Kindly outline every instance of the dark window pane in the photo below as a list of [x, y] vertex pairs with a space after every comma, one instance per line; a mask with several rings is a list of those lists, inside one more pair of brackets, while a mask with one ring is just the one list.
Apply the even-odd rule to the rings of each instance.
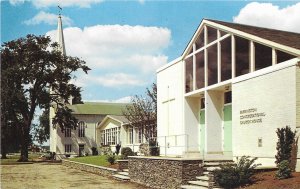
[[245, 39], [235, 36], [236, 46], [236, 76], [238, 76], [249, 73], [249, 60], [250, 56], [249, 41]]
[[196, 85], [197, 89], [203, 88], [205, 86], [204, 77], [205, 79], [204, 75], [205, 73], [204, 66], [204, 51], [202, 51], [196, 54]]
[[224, 104], [231, 103], [232, 101], [232, 95], [231, 91], [227, 91], [229, 92], [225, 92], [224, 95]]
[[202, 30], [197, 38], [196, 43], [195, 41], [196, 47], [196, 49], [198, 49], [204, 46], [204, 31], [202, 28]]
[[232, 78], [231, 65], [231, 37], [229, 37], [221, 41], [221, 81], [224, 81]]
[[217, 30], [211, 27], [207, 26], [208, 38], [207, 44], [208, 44], [216, 40], [217, 38]]
[[205, 98], [201, 98], [201, 109], [204, 109], [205, 107]]
[[220, 35], [221, 37], [227, 34], [226, 32], [219, 30], [220, 31]]
[[258, 43], [255, 43], [255, 70], [259, 70], [260, 69], [265, 68], [272, 65], [272, 48], [266, 46]]
[[217, 44], [216, 44], [212, 46], [211, 45], [208, 49], [207, 47], [208, 59], [208, 85], [212, 85], [216, 83], [217, 83], [218, 79], [218, 75], [217, 56]]
[[186, 76], [186, 92], [189, 92], [193, 90], [193, 63], [192, 58], [194, 57], [190, 57], [185, 60]]
[[288, 60], [295, 58], [297, 57], [292, 55], [291, 55], [287, 53], [277, 50], [276, 49], [277, 59], [277, 63], [281, 63]]

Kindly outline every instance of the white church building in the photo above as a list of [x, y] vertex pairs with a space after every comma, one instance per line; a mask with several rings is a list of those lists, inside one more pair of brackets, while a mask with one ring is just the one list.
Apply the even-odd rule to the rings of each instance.
[[[226, 159], [235, 160], [244, 155], [258, 158], [257, 163], [262, 163], [262, 166], [274, 166], [277, 138], [276, 129], [282, 127], [289, 126], [300, 134], [300, 34], [213, 20], [204, 19], [195, 33], [181, 56], [157, 70], [158, 126], [158, 141], [161, 155], [183, 157], [192, 157], [204, 159]], [[297, 162], [297, 168], [300, 169], [300, 153], [298, 153]]]
[[[72, 104], [71, 97], [68, 106], [72, 111], [72, 115], [78, 120], [78, 126], [76, 130], [68, 128], [63, 132], [61, 130], [59, 126], [53, 127], [52, 120], [55, 115], [55, 108], [50, 107], [50, 114], [49, 112], [50, 122], [49, 127], [50, 133], [50, 151], [55, 152], [57, 158], [63, 158], [73, 156], [92, 155], [92, 148], [100, 149], [101, 145], [100, 138], [98, 139], [97, 131], [97, 127], [107, 115], [117, 116], [121, 116], [123, 111], [129, 103], [118, 103], [96, 102], [85, 102], [82, 104]], [[63, 32], [62, 21], [61, 15], [58, 16], [57, 42], [61, 51], [63, 55], [66, 55], [66, 51]]]

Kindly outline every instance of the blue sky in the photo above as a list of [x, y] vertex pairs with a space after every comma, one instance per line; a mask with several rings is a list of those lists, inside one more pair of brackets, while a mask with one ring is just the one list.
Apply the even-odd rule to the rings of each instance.
[[145, 89], [155, 82], [155, 70], [180, 56], [203, 18], [207, 18], [286, 30], [300, 33], [300, 3], [296, 1], [269, 1], [265, 2], [239, 1], [128, 1], [74, 0], [36, 0], [32, 1], [17, 0], [1, 1], [1, 43], [21, 37], [27, 34], [48, 35], [55, 39], [57, 24], [57, 1], [63, 8], [63, 23], [67, 55], [82, 57], [91, 69], [88, 75], [78, 73], [75, 83], [82, 87], [82, 96], [84, 101], [106, 101], [125, 102], [129, 100], [132, 95], [144, 93]]

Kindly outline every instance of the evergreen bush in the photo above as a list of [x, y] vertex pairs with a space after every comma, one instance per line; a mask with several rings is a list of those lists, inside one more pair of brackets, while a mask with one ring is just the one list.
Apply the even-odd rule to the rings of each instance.
[[128, 156], [134, 156], [134, 153], [130, 147], [125, 147], [121, 149], [121, 158], [124, 159], [128, 159]]
[[291, 157], [292, 147], [295, 141], [296, 131], [293, 132], [289, 126], [284, 127], [286, 128], [278, 128], [276, 132], [278, 137], [277, 148], [276, 146], [277, 151], [277, 155], [275, 155], [276, 160], [275, 162], [277, 165], [278, 166], [282, 160], [288, 160], [290, 164], [291, 160]]
[[285, 160], [281, 161], [278, 165], [278, 171], [276, 173], [276, 178], [280, 179], [284, 179], [292, 177], [291, 176], [292, 170], [291, 170], [289, 161], [288, 160]]
[[115, 163], [116, 159], [115, 155], [109, 154], [111, 155], [107, 155], [107, 161], [112, 165]]
[[119, 155], [121, 147], [120, 143], [119, 145], [118, 143], [116, 146], [116, 154]]
[[251, 183], [251, 178], [254, 174], [255, 172], [255, 168], [261, 164], [254, 164], [257, 158], [250, 159], [250, 157], [248, 156], [242, 156], [238, 162], [237, 164], [227, 164], [221, 165], [220, 169], [213, 171], [214, 178], [216, 183], [220, 186], [226, 188], [233, 188], [245, 185]]

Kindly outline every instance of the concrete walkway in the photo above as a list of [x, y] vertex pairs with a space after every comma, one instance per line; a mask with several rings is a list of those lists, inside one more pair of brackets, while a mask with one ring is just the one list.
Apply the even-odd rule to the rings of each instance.
[[47, 163], [35, 163], [33, 164], [6, 165], [1, 165], [1, 186], [0, 188], [5, 189], [46, 189], [65, 189], [69, 188], [92, 189], [96, 188], [99, 189], [133, 189], [148, 188], [134, 183], [118, 181], [111, 178], [104, 177], [94, 174], [81, 171], [63, 166], [59, 164]]

